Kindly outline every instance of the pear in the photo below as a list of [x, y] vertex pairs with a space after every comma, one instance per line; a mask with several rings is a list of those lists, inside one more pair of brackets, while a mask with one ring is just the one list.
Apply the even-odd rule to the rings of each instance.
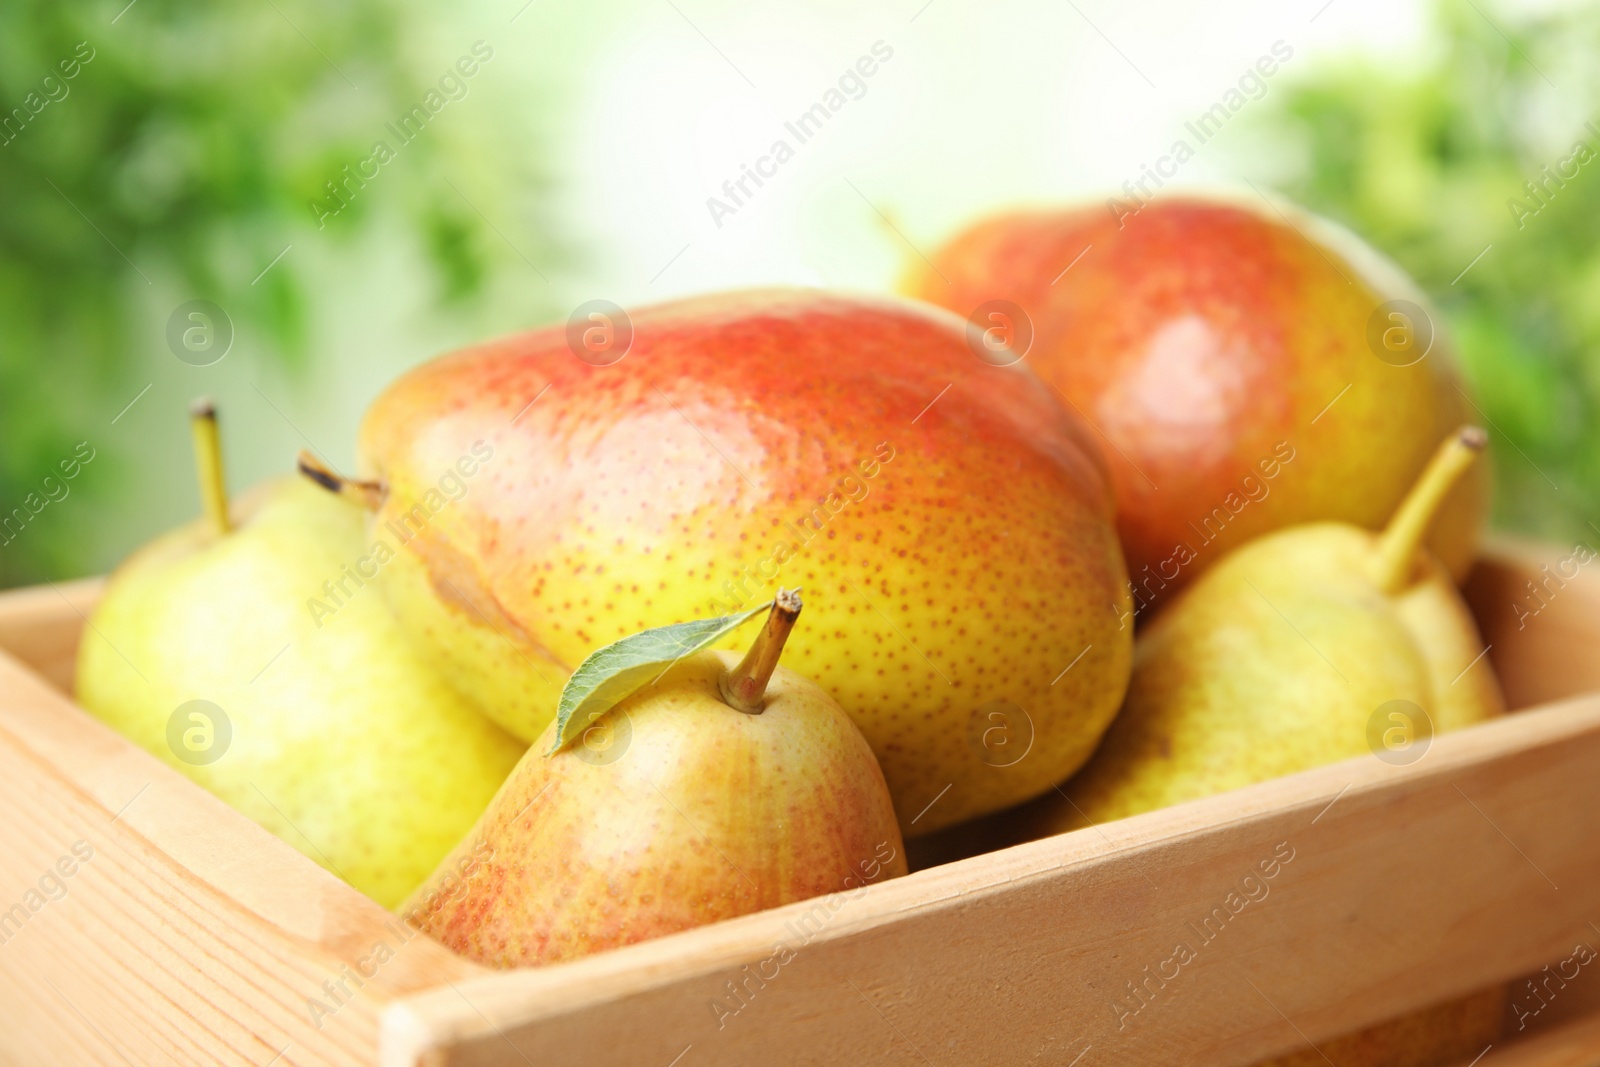
[[1372, 751], [1399, 759], [1421, 758], [1421, 744], [1433, 731], [1462, 727], [1502, 713], [1503, 700], [1473, 620], [1444, 567], [1421, 547], [1434, 513], [1486, 444], [1482, 430], [1467, 426], [1445, 441], [1381, 534], [1332, 521], [1290, 527], [1242, 545], [1194, 581], [1138, 635], [1128, 699], [1093, 760], [1064, 787], [1065, 795], [1044, 801], [1025, 816], [1032, 837], [1123, 817]]
[[[1270, 205], [1249, 188], [1244, 194], [1174, 193], [1120, 216], [1099, 203], [1008, 212], [976, 221], [929, 258], [912, 260], [901, 290], [964, 315], [1000, 304], [1031, 330], [1028, 366], [1103, 432], [1118, 525], [1140, 620], [1232, 549], [1273, 531], [1306, 522], [1335, 520], [1373, 528], [1385, 521], [1421, 472], [1438, 441], [1471, 415], [1473, 404], [1441, 316], [1404, 272], [1351, 232], [1290, 205]], [[1458, 579], [1471, 567], [1488, 512], [1489, 474], [1483, 465], [1463, 476], [1442, 506], [1428, 543]]]
[[[115, 571], [85, 630], [76, 673], [77, 697], [87, 710], [388, 908], [401, 901], [466, 833], [522, 754], [524, 746], [473, 710], [442, 680], [415, 660], [378, 590], [362, 590], [349, 567], [365, 550], [364, 517], [360, 510], [296, 477], [265, 483], [230, 510], [225, 494], [214, 410], [204, 403], [195, 409], [194, 425], [206, 518], [169, 532], [136, 552]], [[325, 596], [325, 581], [351, 594], [331, 616], [308, 611], [308, 598]]]
[[[404, 630], [479, 709], [530, 742], [539, 736], [573, 667], [598, 648], [640, 631], [766, 601], [778, 585], [808, 585], [810, 623], [794, 636], [795, 661], [851, 715], [878, 757], [907, 833], [925, 833], [1047, 793], [1086, 761], [1120, 704], [1132, 653], [1131, 601], [1098, 437], [1008, 352], [997, 360], [975, 327], [927, 305], [798, 289], [720, 293], [634, 310], [620, 319], [534, 330], [447, 355], [409, 371], [379, 395], [363, 420], [359, 448], [365, 482], [344, 485], [373, 508], [369, 536], [395, 551], [379, 582]], [[989, 745], [1004, 732], [1013, 740], [1004, 754]]]
[[[699, 651], [686, 656], [619, 702], [589, 719], [579, 739], [546, 755], [565, 735], [558, 719], [530, 749], [472, 833], [401, 911], [411, 923], [476, 962], [498, 967], [533, 966], [580, 956], [819, 895], [816, 923], [825, 923], [861, 886], [906, 872], [903, 844], [885, 779], [866, 741], [846, 713], [818, 685], [776, 663], [801, 606], [797, 592], [780, 590], [760, 637], [742, 661], [729, 651]], [[597, 650], [573, 676], [579, 678], [628, 640]]]

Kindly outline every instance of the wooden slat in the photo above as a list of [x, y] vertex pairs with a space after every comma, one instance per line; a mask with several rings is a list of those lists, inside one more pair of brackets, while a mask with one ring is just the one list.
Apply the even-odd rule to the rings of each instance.
[[[0, 656], [0, 917], [21, 903], [20, 921], [0, 928], [0, 1058], [2, 1062], [264, 1064], [280, 1053], [279, 1064], [369, 1064], [375, 1061], [379, 1011], [395, 997], [484, 972], [422, 937], [407, 940], [387, 924], [388, 913], [181, 776], [86, 715], [5, 653]], [[321, 986], [372, 953], [380, 941], [397, 950], [345, 1005], [315, 1026], [309, 998], [339, 1007]], [[66, 894], [31, 912], [27, 896], [78, 841], [93, 849], [93, 857], [59, 882]], [[49, 657], [49, 642], [41, 636], [34, 648]]]

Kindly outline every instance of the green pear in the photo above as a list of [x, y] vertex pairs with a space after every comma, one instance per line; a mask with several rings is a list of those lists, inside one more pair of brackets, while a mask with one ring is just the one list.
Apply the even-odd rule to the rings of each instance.
[[1438, 506], [1485, 446], [1484, 432], [1468, 426], [1444, 442], [1383, 533], [1340, 523], [1314, 523], [1287, 528], [1240, 546], [1184, 590], [1138, 637], [1128, 698], [1097, 753], [1059, 795], [1023, 814], [1031, 837], [1116, 819], [1372, 751], [1396, 759], [1421, 758], [1420, 744], [1435, 731], [1465, 726], [1503, 712], [1503, 700], [1473, 620], [1444, 567], [1420, 546]]
[[[169, 532], [134, 553], [114, 573], [84, 632], [75, 684], [84, 708], [388, 908], [405, 897], [472, 826], [525, 748], [472, 709], [412, 654], [378, 589], [364, 589], [350, 566], [366, 549], [361, 510], [297, 477], [265, 482], [229, 511], [223, 483], [214, 411], [198, 405], [194, 421], [206, 519]], [[309, 598], [329, 598], [324, 583], [343, 591], [332, 614], [310, 611]]]
[[[563, 960], [803, 899], [823, 897], [800, 925], [813, 933], [869, 882], [906, 873], [904, 849], [888, 787], [871, 749], [851, 719], [821, 687], [776, 663], [800, 605], [795, 592], [780, 591], [761, 636], [742, 661], [730, 652], [693, 650], [676, 661], [632, 663], [641, 680], [614, 706], [550, 724], [513, 773], [472, 834], [402, 910], [408, 921], [474, 961], [497, 967], [533, 966]], [[581, 683], [593, 664], [626, 659], [627, 638], [593, 653], [572, 677]], [[700, 647], [731, 632], [731, 627], [710, 634]], [[666, 626], [634, 638], [677, 630]]]

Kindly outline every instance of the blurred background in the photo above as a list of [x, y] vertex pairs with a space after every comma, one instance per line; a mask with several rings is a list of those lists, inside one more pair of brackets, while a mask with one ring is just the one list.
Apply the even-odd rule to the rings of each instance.
[[[273, 0], [222, 9], [167, 0], [6, 0], [0, 19], [0, 512], [28, 515], [0, 536], [0, 585], [103, 571], [147, 537], [198, 513], [184, 409], [200, 393], [219, 399], [233, 488], [291, 468], [296, 449], [309, 446], [349, 469], [362, 409], [393, 375], [448, 348], [557, 319], [593, 297], [631, 305], [717, 287], [781, 282], [882, 290], [913, 255], [995, 206], [1116, 194], [1279, 42], [1292, 56], [1179, 174], [1184, 186], [1258, 184], [1350, 225], [1408, 269], [1444, 310], [1495, 436], [1498, 525], [1561, 540], [1600, 541], [1600, 253], [1599, 121], [1600, 7], [1528, 0], [1221, 0], [1206, 4], [1104, 0], [791, 0], [751, 5], [722, 0], [470, 0], [447, 12], [409, 0]], [[732, 213], [707, 207], [861, 56], [881, 59], [862, 90]], [[60, 461], [77, 458], [77, 476], [61, 480]]]

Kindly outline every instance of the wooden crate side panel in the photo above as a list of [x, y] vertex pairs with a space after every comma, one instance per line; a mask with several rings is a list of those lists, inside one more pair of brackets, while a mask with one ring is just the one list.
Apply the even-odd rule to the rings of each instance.
[[78, 645], [82, 630], [103, 589], [104, 579], [89, 578], [81, 580], [10, 591], [0, 594], [0, 647], [65, 694], [72, 691]]
[[[9, 657], [0, 653], [0, 894], [0, 1009], [9, 1019], [0, 1029], [0, 1051], [17, 1062], [264, 1064], [280, 1053], [282, 1064], [370, 1064], [376, 1056], [378, 1012], [393, 997], [483, 972], [422, 937], [407, 940], [388, 913], [184, 778], [89, 717]], [[346, 970], [365, 960], [372, 976], [358, 989]], [[392, 944], [395, 957], [374, 969], [374, 945]]]
[[1600, 618], [1600, 558], [1583, 564], [1580, 552], [1499, 536], [1463, 586], [1463, 593], [1472, 608], [1511, 708], [1530, 707], [1600, 689]]
[[[811, 906], [797, 905], [547, 970], [490, 976], [391, 1006], [385, 1017], [385, 1064], [598, 1064], [669, 1063], [691, 1045], [695, 1064], [854, 1062], [1066, 1063], [1092, 1045], [1095, 1064], [1247, 1064], [1515, 976], [1565, 954], [1600, 908], [1600, 698], [1588, 698], [1441, 737], [1414, 768], [1393, 768], [1369, 757], [932, 870], [877, 887], [845, 905], [762, 986], [751, 981], [742, 966], [763, 967]], [[1225, 920], [1204, 918], [1252, 894], [1251, 874], [1269, 889]], [[1268, 884], [1260, 869], [1283, 849], [1293, 850]], [[743, 1005], [729, 996], [729, 981], [748, 983]], [[1175, 963], [1179, 943], [1189, 945], [1194, 959]]]

